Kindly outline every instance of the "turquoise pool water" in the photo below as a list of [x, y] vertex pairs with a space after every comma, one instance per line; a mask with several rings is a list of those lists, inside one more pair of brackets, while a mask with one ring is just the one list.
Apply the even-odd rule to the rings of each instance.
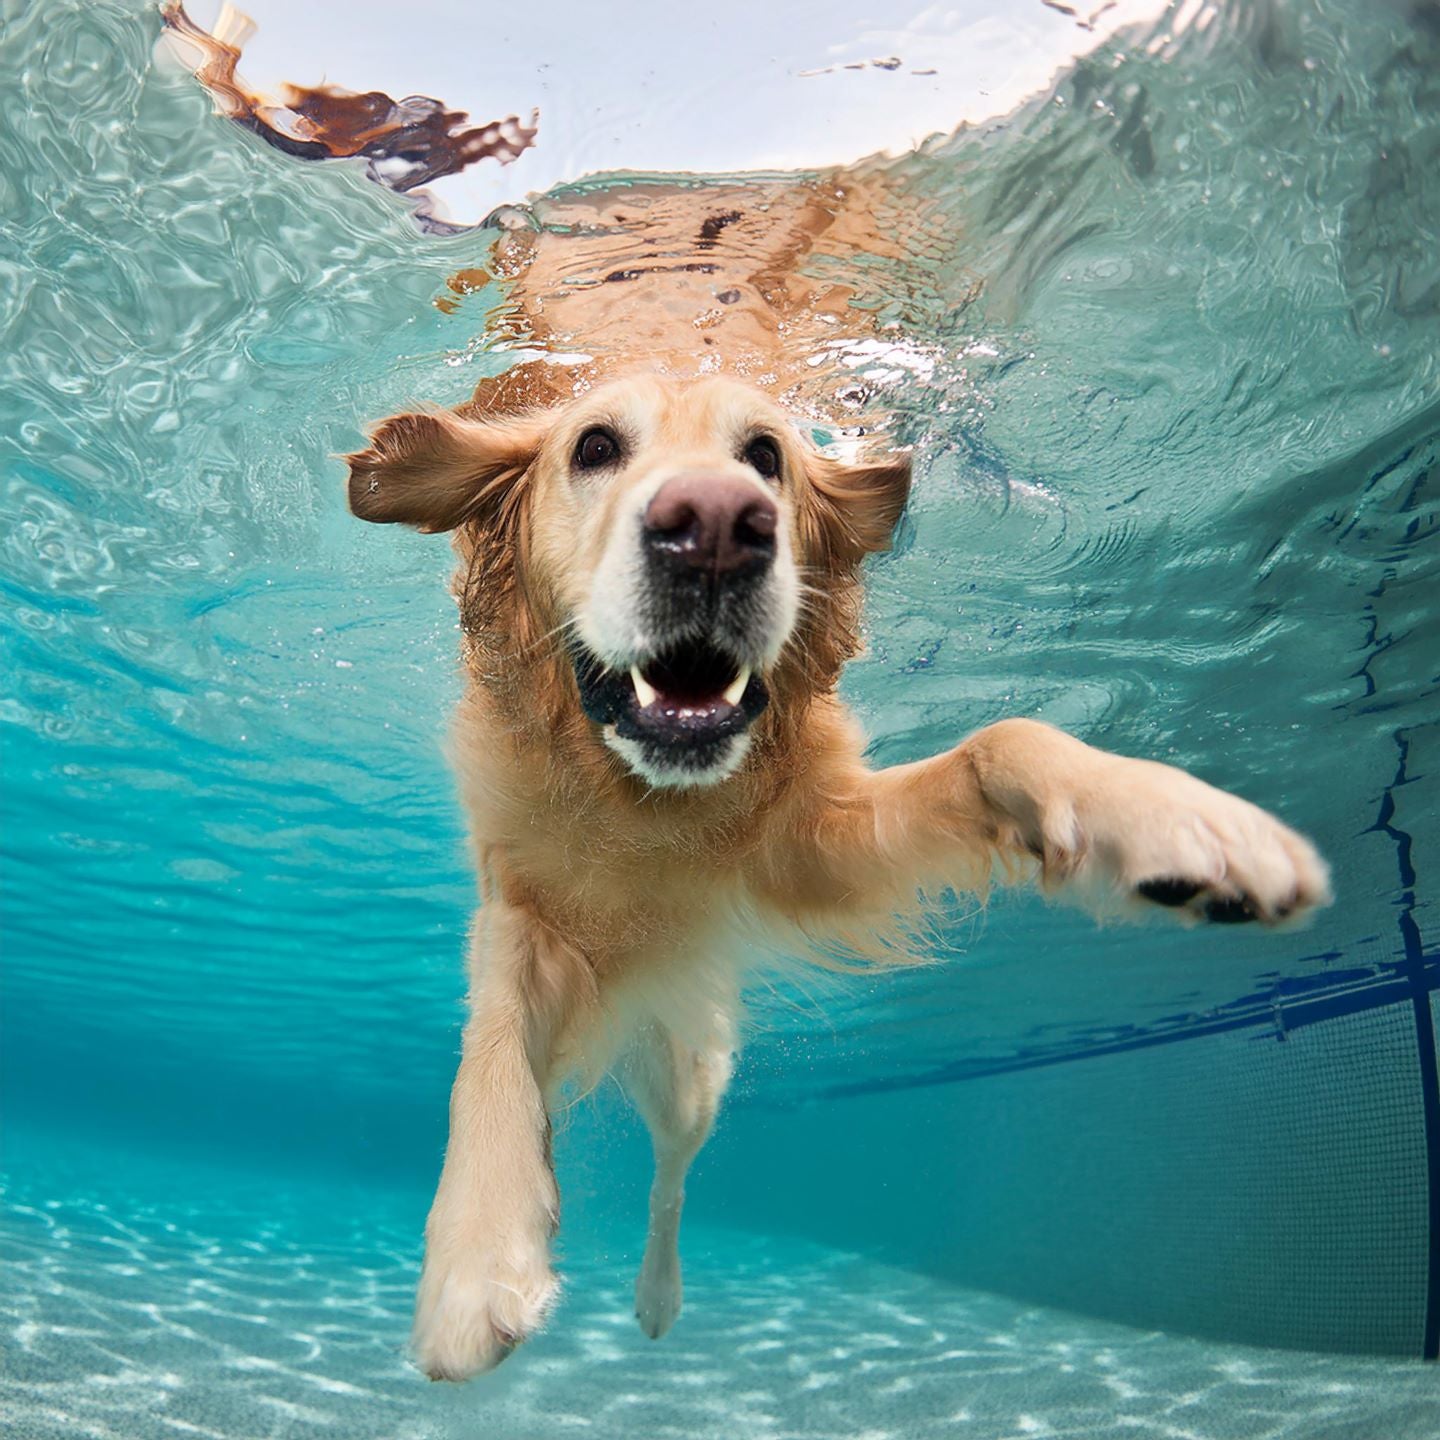
[[844, 682], [883, 762], [918, 757], [1005, 713], [1039, 714], [1109, 748], [1170, 759], [1283, 812], [1329, 854], [1341, 900], [1312, 930], [1282, 937], [1106, 928], [1016, 895], [945, 931], [945, 964], [887, 977], [791, 981], [757, 995], [731, 1107], [691, 1186], [686, 1316], [659, 1347], [634, 1329], [626, 1298], [643, 1231], [645, 1147], [609, 1091], [578, 1105], [561, 1126], [567, 1298], [550, 1332], [490, 1380], [456, 1391], [427, 1386], [403, 1366], [406, 1311], [456, 1047], [469, 876], [440, 740], [457, 681], [444, 545], [358, 526], [345, 512], [337, 462], [366, 420], [422, 398], [452, 404], [505, 361], [479, 344], [494, 287], [438, 310], [448, 276], [483, 260], [490, 236], [428, 234], [356, 165], [296, 163], [215, 116], [192, 77], [154, 62], [159, 15], [139, 3], [9, 7], [0, 24], [0, 364], [5, 1140], [4, 1416], [17, 1435], [495, 1435], [1440, 1436], [1440, 1389], [1418, 1359], [1440, 1336], [1440, 1121], [1429, 998], [1437, 977], [1437, 448], [1440, 444], [1440, 25], [1434, 5], [1178, 5], [1152, 30], [1121, 33], [1021, 112], [892, 162], [925, 219], [926, 244], [876, 280], [903, 340], [891, 353], [831, 352], [817, 371], [861, 379], [922, 457], [901, 547], [872, 568], [868, 650]]

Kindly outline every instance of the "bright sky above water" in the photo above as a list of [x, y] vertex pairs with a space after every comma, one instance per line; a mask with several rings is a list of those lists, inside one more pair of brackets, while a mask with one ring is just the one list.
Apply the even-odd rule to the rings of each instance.
[[[588, 173], [612, 170], [695, 171], [808, 168], [911, 147], [929, 135], [1005, 114], [1048, 83], [1057, 69], [1094, 48], [1122, 26], [1162, 15], [1163, 0], [1118, 0], [1075, 0], [1073, 16], [1039, 0], [966, 0], [954, 5], [878, 4], [869, 0], [733, 0], [723, 7], [678, 5], [671, 0], [623, 0], [602, 10], [576, 6], [573, 0], [539, 0], [495, 13], [461, 0], [421, 0], [402, 6], [368, 0], [240, 0], [259, 28], [246, 45], [240, 70], [250, 84], [268, 92], [284, 81], [430, 95], [483, 121], [541, 110], [538, 144], [510, 166], [483, 163], [431, 186], [454, 219], [478, 220], [491, 208]], [[196, 0], [190, 13], [208, 28], [219, 12], [218, 0]]]

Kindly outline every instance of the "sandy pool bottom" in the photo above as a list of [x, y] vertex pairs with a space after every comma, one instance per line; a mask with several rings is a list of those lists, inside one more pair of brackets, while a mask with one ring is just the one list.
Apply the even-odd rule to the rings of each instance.
[[572, 1435], [593, 1440], [930, 1440], [1031, 1440], [1035, 1437], [1142, 1440], [1436, 1440], [1440, 1435], [1440, 1372], [1423, 1365], [1228, 1347], [1111, 1325], [964, 1289], [786, 1237], [759, 1237], [694, 1226], [687, 1236], [686, 1313], [659, 1344], [643, 1338], [630, 1315], [633, 1255], [595, 1251], [565, 1256], [566, 1296], [549, 1329], [492, 1376], [462, 1388], [428, 1384], [406, 1365], [402, 1350], [417, 1259], [416, 1228], [383, 1215], [355, 1188], [312, 1193], [301, 1208], [226, 1195], [121, 1198], [114, 1187], [66, 1188], [40, 1173], [11, 1176], [0, 1231], [0, 1424], [13, 1440], [335, 1437], [339, 1440], [551, 1440]]

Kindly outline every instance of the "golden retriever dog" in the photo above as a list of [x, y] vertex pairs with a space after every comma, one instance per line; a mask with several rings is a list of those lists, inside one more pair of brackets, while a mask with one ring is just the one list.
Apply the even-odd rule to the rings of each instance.
[[[558, 1291], [548, 1251], [559, 1213], [548, 1117], [566, 1078], [616, 1072], [654, 1137], [655, 1173], [635, 1310], [646, 1335], [664, 1335], [681, 1309], [678, 1232], [686, 1171], [710, 1129], [730, 1076], [747, 955], [759, 950], [818, 955], [828, 943], [872, 960], [902, 959], [905, 922], [927, 892], [1031, 874], [1102, 909], [1161, 907], [1182, 918], [1278, 924], [1329, 901], [1327, 869], [1309, 842], [1257, 808], [1166, 765], [1104, 753], [1034, 720], [1008, 719], [925, 761], [875, 771], [836, 689], [843, 665], [858, 651], [862, 561], [888, 544], [909, 492], [909, 459], [893, 452], [858, 462], [819, 452], [797, 422], [847, 407], [853, 429], [874, 429], [856, 359], [905, 351], [896, 299], [925, 293], [962, 241], [893, 161], [880, 157], [813, 175], [592, 179], [496, 212], [480, 234], [487, 249], [435, 302], [449, 316], [483, 291], [488, 346], [531, 354], [456, 410], [395, 415], [350, 459], [349, 505], [361, 519], [455, 534], [466, 684], [453, 741], [483, 895], [470, 953], [470, 1013], [452, 1096], [450, 1140], [429, 1222], [412, 1339], [418, 1365], [434, 1379], [464, 1379], [495, 1366], [542, 1323]], [[439, 102], [289, 86], [276, 101], [250, 91], [235, 71], [249, 22], [227, 6], [208, 35], [169, 0], [164, 21], [222, 112], [293, 156], [369, 156], [377, 179], [404, 189], [484, 155], [511, 160], [536, 139], [518, 117], [474, 128]]]
[[949, 886], [982, 893], [994, 875], [1039, 874], [1047, 890], [1194, 919], [1280, 923], [1328, 901], [1327, 868], [1309, 842], [1260, 809], [1167, 765], [1105, 753], [1032, 719], [1003, 720], [933, 758], [877, 771], [865, 763], [863, 735], [836, 693], [843, 664], [857, 652], [863, 558], [886, 547], [908, 496], [909, 459], [894, 453], [850, 463], [821, 453], [770, 395], [733, 376], [631, 374], [580, 387], [551, 379], [559, 367], [535, 361], [483, 386], [459, 411], [403, 414], [380, 423], [368, 449], [349, 457], [349, 505], [361, 519], [455, 533], [466, 681], [453, 742], [483, 893], [470, 949], [470, 1013], [452, 1097], [449, 1145], [428, 1225], [413, 1337], [416, 1361], [431, 1378], [461, 1380], [493, 1367], [542, 1323], [558, 1292], [548, 1253], [559, 1210], [550, 1152], [550, 1109], [566, 1076], [615, 1072], [651, 1131], [656, 1159], [647, 1242], [635, 1294], [640, 1327], [653, 1338], [666, 1333], [682, 1306], [678, 1235], [686, 1171], [708, 1133], [730, 1077], [748, 940], [801, 951], [824, 939], [881, 957], [925, 889]]

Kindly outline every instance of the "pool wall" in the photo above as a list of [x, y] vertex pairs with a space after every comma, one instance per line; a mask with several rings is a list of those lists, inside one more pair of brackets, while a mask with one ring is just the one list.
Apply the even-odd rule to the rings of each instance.
[[1426, 1102], [1413, 1005], [1405, 1000], [1288, 1029], [1245, 1029], [957, 1083], [839, 1101], [821, 1120], [816, 1107], [726, 1124], [691, 1191], [695, 1213], [748, 1213], [749, 1224], [783, 1224], [963, 1282], [1142, 1326], [1278, 1346], [1420, 1357], [1433, 1342]]

